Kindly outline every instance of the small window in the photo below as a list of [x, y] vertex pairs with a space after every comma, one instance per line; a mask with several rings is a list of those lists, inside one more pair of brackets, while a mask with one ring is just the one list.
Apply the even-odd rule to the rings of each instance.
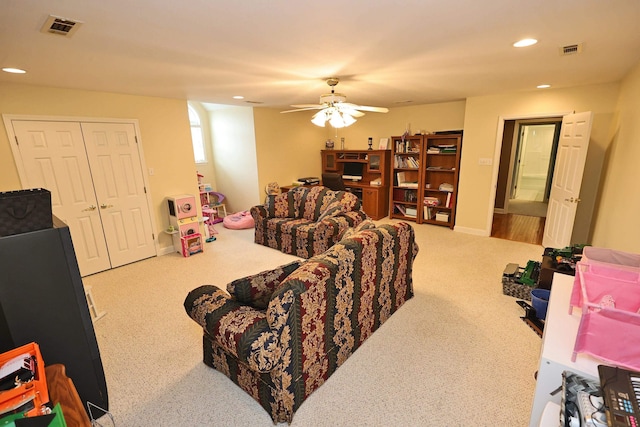
[[206, 154], [204, 143], [203, 132], [199, 115], [194, 108], [189, 105], [188, 108], [189, 117], [191, 129], [192, 143], [193, 147], [194, 157], [196, 163], [207, 163]]

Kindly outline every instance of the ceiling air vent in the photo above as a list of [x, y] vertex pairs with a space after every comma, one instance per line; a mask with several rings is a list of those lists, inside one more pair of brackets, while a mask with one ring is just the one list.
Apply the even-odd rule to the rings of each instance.
[[577, 54], [582, 52], [583, 47], [582, 43], [577, 44], [567, 45], [560, 48], [560, 55], [563, 56]]
[[81, 21], [74, 20], [58, 17], [53, 15], [49, 15], [49, 16], [44, 24], [41, 29], [41, 32], [46, 33], [50, 33], [62, 35], [67, 37], [71, 37], [78, 29], [82, 25]]

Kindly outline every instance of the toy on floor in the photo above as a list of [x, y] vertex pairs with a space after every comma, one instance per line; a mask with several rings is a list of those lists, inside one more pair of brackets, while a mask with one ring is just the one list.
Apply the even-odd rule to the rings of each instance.
[[241, 211], [224, 217], [223, 222], [224, 227], [231, 229], [246, 229], [255, 227], [255, 222], [249, 211]]

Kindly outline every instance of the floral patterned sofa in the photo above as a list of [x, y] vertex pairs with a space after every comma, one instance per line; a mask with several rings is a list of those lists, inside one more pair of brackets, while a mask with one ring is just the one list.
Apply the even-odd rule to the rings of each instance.
[[275, 422], [291, 422], [295, 412], [309, 395], [326, 381], [366, 339], [413, 295], [412, 274], [413, 262], [418, 251], [413, 229], [408, 223], [386, 224], [375, 227], [371, 221], [365, 221], [358, 230], [349, 230], [344, 238], [327, 251], [308, 260], [299, 260], [277, 268], [233, 281], [227, 285], [228, 294], [214, 285], [205, 285], [192, 290], [185, 299], [184, 306], [189, 316], [203, 328], [204, 363], [223, 373], [260, 403]]
[[333, 191], [321, 185], [311, 187], [297, 187], [285, 193], [273, 196], [268, 196], [265, 205], [253, 206], [250, 211], [255, 221], [255, 242], [302, 258], [308, 258], [325, 251], [339, 240], [347, 229], [356, 226], [363, 221], [368, 218], [362, 209], [360, 200], [351, 193], [343, 191]]

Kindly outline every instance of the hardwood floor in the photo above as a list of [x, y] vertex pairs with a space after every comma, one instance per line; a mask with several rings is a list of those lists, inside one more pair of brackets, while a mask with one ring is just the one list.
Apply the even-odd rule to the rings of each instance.
[[499, 214], [495, 213], [494, 216], [491, 235], [493, 237], [509, 240], [535, 244], [542, 244], [543, 235], [546, 218], [540, 217], [512, 214]]

